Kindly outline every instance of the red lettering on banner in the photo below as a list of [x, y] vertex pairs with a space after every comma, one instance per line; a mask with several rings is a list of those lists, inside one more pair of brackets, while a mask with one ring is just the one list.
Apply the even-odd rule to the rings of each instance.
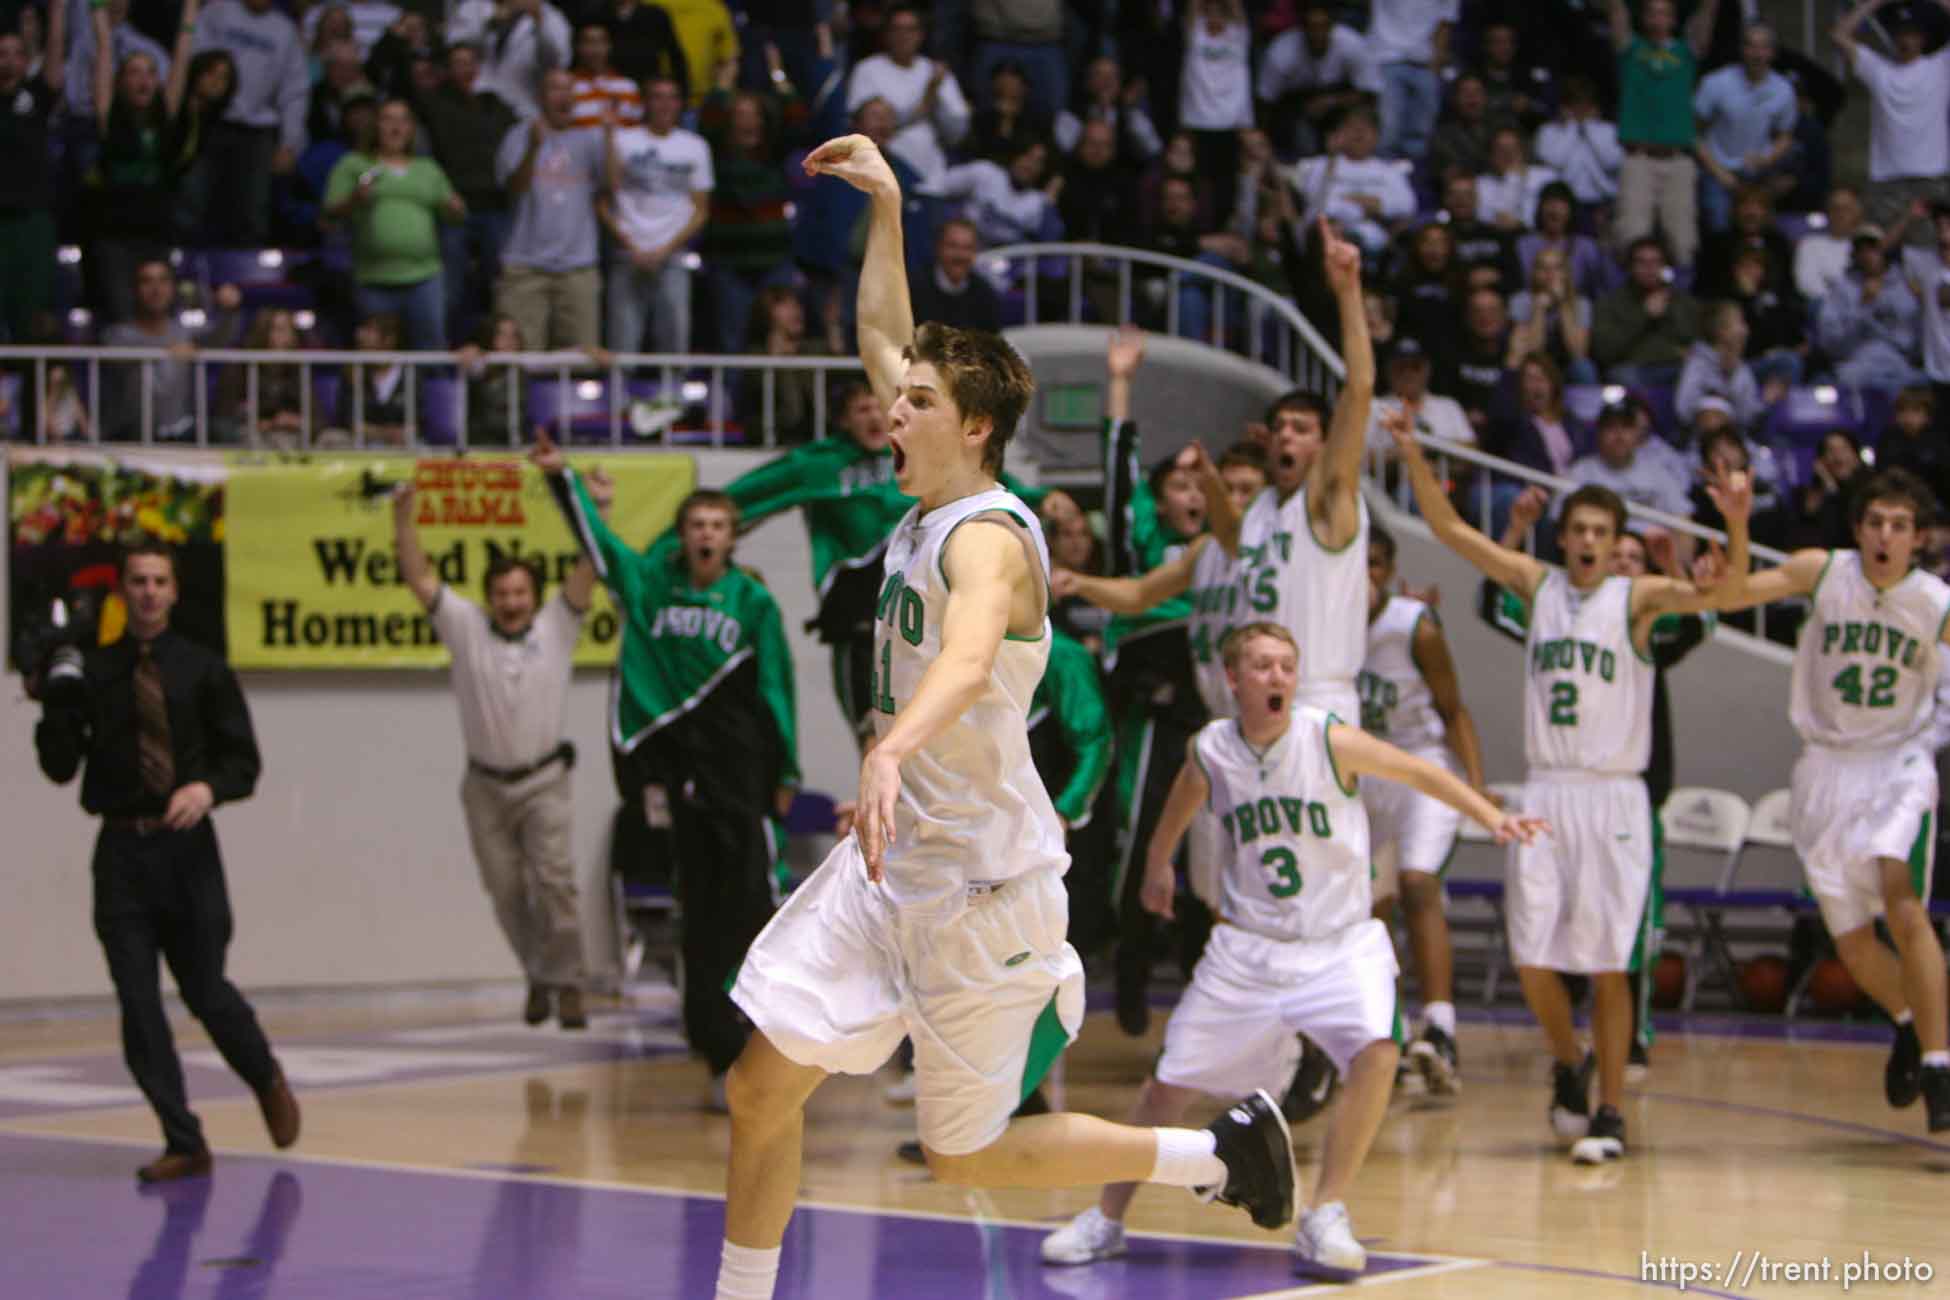
[[415, 467], [415, 484], [420, 505], [418, 525], [518, 527], [528, 523], [520, 497], [524, 464], [518, 460], [476, 461], [422, 460]]

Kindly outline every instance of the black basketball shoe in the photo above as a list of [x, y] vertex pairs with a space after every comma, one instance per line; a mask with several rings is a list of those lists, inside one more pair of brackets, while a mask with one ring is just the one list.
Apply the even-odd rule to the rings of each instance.
[[1430, 1024], [1408, 1050], [1408, 1057], [1425, 1081], [1430, 1095], [1449, 1096], [1460, 1092], [1459, 1058], [1455, 1039], [1437, 1025]]
[[1898, 1025], [1885, 1071], [1885, 1093], [1888, 1104], [1895, 1108], [1904, 1108], [1914, 1103], [1920, 1094], [1922, 1086], [1922, 1070], [1920, 1045], [1913, 1021]]
[[1299, 1039], [1301, 1046], [1301, 1058], [1292, 1081], [1282, 1100], [1280, 1108], [1289, 1124], [1305, 1123], [1326, 1108], [1332, 1100], [1339, 1083], [1338, 1071], [1323, 1051], [1303, 1035]]
[[1924, 1098], [1928, 1117], [1928, 1130], [1933, 1133], [1950, 1130], [1950, 1067], [1932, 1066], [1921, 1069], [1921, 1092]]
[[1215, 1136], [1216, 1153], [1228, 1172], [1223, 1187], [1194, 1189], [1202, 1197], [1247, 1210], [1255, 1225], [1273, 1230], [1287, 1225], [1294, 1215], [1297, 1173], [1287, 1122], [1268, 1094], [1261, 1090], [1233, 1104], [1206, 1128]]
[[1561, 1141], [1574, 1141], [1587, 1135], [1591, 1123], [1588, 1098], [1590, 1080], [1595, 1067], [1595, 1057], [1588, 1052], [1578, 1067], [1571, 1067], [1560, 1062], [1553, 1065], [1553, 1097], [1548, 1113], [1553, 1131]]
[[1622, 1158], [1625, 1153], [1625, 1124], [1619, 1112], [1611, 1106], [1601, 1106], [1590, 1120], [1587, 1134], [1573, 1145], [1571, 1156], [1574, 1163], [1582, 1165], [1595, 1165]]

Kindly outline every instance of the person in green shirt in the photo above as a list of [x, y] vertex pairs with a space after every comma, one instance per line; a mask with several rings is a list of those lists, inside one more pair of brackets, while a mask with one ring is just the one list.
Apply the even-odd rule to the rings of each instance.
[[726, 985], [778, 905], [777, 847], [771, 815], [783, 814], [800, 782], [792, 658], [777, 603], [756, 576], [732, 563], [738, 508], [725, 493], [699, 489], [681, 503], [676, 531], [641, 553], [607, 528], [585, 484], [543, 432], [530, 455], [544, 473], [579, 545], [610, 592], [625, 626], [612, 699], [611, 741], [642, 774], [642, 784], [659, 786], [668, 794], [678, 895], [683, 907], [683, 1007], [686, 1036], [711, 1070], [714, 1099], [722, 1106], [725, 1073], [743, 1050], [750, 1031], [726, 993]]
[[324, 208], [327, 219], [350, 224], [358, 307], [362, 319], [394, 312], [404, 321], [406, 347], [416, 350], [446, 350], [446, 335], [442, 261], [436, 220], [464, 221], [467, 208], [436, 161], [412, 154], [417, 128], [411, 107], [403, 99], [392, 99], [381, 107], [372, 151], [356, 149], [341, 158], [328, 177]]
[[1613, 235], [1622, 247], [1658, 228], [1676, 265], [1690, 266], [1699, 241], [1696, 198], [1697, 178], [1693, 100], [1699, 61], [1708, 50], [1720, 0], [1704, 0], [1688, 22], [1681, 40], [1675, 0], [1642, 0], [1640, 30], [1635, 34], [1626, 0], [1609, 0], [1609, 12], [1619, 80], [1618, 138], [1626, 154], [1621, 171]]

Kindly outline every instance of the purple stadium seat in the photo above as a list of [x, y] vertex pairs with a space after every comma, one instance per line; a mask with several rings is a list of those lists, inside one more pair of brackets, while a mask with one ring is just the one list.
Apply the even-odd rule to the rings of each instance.
[[186, 260], [184, 271], [198, 282], [206, 298], [222, 285], [235, 284], [240, 288], [245, 308], [282, 307], [294, 309], [310, 309], [316, 306], [311, 289], [295, 282], [293, 273], [305, 259], [305, 255], [274, 248], [258, 249], [211, 249], [192, 251]]
[[21, 401], [22, 379], [19, 374], [0, 374], [0, 438], [15, 439], [20, 437], [22, 425], [22, 405]]
[[1856, 403], [1844, 399], [1846, 395], [1831, 386], [1798, 386], [1790, 389], [1787, 395], [1769, 414], [1765, 429], [1768, 440], [1800, 447], [1815, 447], [1822, 435], [1835, 428], [1843, 428], [1860, 435], [1862, 431], [1861, 415]]
[[423, 370], [418, 372], [422, 376], [417, 394], [418, 407], [417, 412], [420, 441], [436, 446], [457, 446], [460, 439], [460, 382], [453, 374], [435, 374]]
[[331, 425], [337, 418], [338, 406], [345, 378], [335, 370], [315, 367], [312, 372], [312, 424], [315, 429]]

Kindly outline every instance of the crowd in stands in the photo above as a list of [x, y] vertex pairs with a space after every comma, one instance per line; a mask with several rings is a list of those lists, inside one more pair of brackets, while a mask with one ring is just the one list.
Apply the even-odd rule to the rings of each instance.
[[[852, 128], [885, 144], [906, 188], [917, 316], [995, 328], [1022, 308], [980, 253], [999, 244], [1062, 238], [1125, 245], [1226, 267], [1290, 296], [1332, 338], [1310, 229], [1324, 215], [1367, 254], [1377, 337], [1417, 411], [1462, 411], [1441, 430], [1543, 471], [1601, 460], [1634, 501], [1670, 506], [1691, 495], [1702, 436], [1727, 420], [1797, 520], [1818, 484], [1824, 422], [1874, 441], [1906, 409], [1934, 435], [1950, 413], [1950, 0], [1869, 0], [1838, 18], [1821, 61], [1758, 21], [1750, 0], [1254, 0], [1101, 7], [1055, 0], [933, 5], [726, 0], [331, 0], [285, 9], [283, 0], [17, 0], [0, 15], [0, 340], [9, 342], [461, 349], [472, 432], [520, 396], [479, 364], [484, 348], [844, 355], [862, 232], [860, 195], [795, 166], [806, 146]], [[59, 403], [13, 387], [12, 435], [180, 436], [196, 405], [185, 367], [160, 365], [144, 401], [104, 391], [100, 413], [83, 410], [70, 372]], [[1198, 282], [1140, 273], [1131, 311], [1148, 327], [1246, 336]], [[1586, 390], [1629, 389], [1676, 460], [1667, 483], [1608, 449]], [[294, 433], [293, 376], [267, 372], [252, 398], [231, 380], [216, 394], [224, 431]], [[224, 283], [213, 248], [280, 249], [302, 298], [296, 313]], [[1868, 108], [1867, 184], [1833, 185], [1830, 127], [1850, 94]], [[794, 441], [822, 433], [798, 389], [769, 402], [773, 433]], [[397, 374], [362, 368], [363, 422], [397, 409]], [[1108, 323], [1119, 311], [1114, 292], [1089, 277], [1087, 312]], [[1837, 391], [1828, 422], [1787, 397]], [[1933, 435], [1921, 467], [1944, 489]]]

